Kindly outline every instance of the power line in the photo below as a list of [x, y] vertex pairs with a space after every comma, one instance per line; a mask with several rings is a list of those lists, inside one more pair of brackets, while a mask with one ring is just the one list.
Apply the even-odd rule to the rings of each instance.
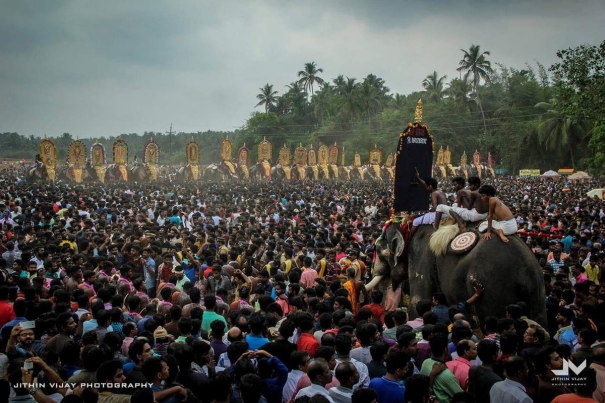
[[[369, 123], [380, 120], [381, 118], [378, 113], [372, 117], [365, 119], [352, 119], [340, 122], [341, 123], [354, 124]], [[488, 113], [500, 111], [500, 110], [510, 112], [528, 109], [534, 109], [536, 106], [525, 106], [521, 107], [513, 107], [505, 109], [501, 108], [495, 109], [484, 110], [484, 113]], [[323, 125], [319, 123], [315, 123], [313, 124], [287, 125], [288, 128], [297, 127], [320, 127]], [[455, 112], [457, 113], [440, 114], [439, 117], [455, 117], [462, 116], [464, 112]], [[403, 122], [408, 123], [410, 119], [404, 118], [396, 119], [391, 122]], [[267, 128], [280, 128], [283, 126], [277, 125], [271, 126], [263, 126]], [[198, 127], [202, 125], [180, 125], [183, 127]], [[482, 117], [471, 117], [471, 119], [476, 119], [482, 121]], [[393, 109], [396, 112], [401, 112], [401, 110]], [[477, 110], [474, 114], [480, 114]], [[536, 114], [539, 115], [543, 114], [543, 112]], [[234, 129], [239, 129], [238, 127], [234, 127]]]

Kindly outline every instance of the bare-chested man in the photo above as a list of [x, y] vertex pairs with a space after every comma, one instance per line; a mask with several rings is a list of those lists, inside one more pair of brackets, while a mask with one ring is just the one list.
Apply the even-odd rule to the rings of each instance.
[[426, 182], [419, 178], [417, 170], [416, 172], [416, 179], [420, 181], [428, 190], [431, 196], [431, 207], [429, 211], [425, 214], [421, 216], [414, 219], [412, 228], [410, 231], [410, 238], [412, 238], [415, 233], [417, 229], [420, 225], [429, 225], [434, 223], [436, 218], [436, 214], [435, 210], [438, 205], [447, 203], [446, 197], [441, 191], [437, 189], [438, 183], [436, 179], [432, 178], [427, 179]]
[[491, 235], [492, 231], [496, 233], [504, 243], [510, 242], [506, 236], [515, 234], [518, 229], [516, 220], [510, 210], [501, 200], [496, 197], [496, 189], [490, 185], [484, 185], [477, 191], [481, 196], [483, 201], [487, 201], [489, 204], [489, 212], [487, 217], [488, 225], [487, 230], [483, 237], [484, 240], [491, 239]]
[[463, 177], [457, 177], [452, 180], [454, 188], [457, 193], [457, 206], [439, 205], [436, 210], [435, 226], [438, 230], [441, 217], [441, 214], [446, 213], [454, 218], [459, 227], [459, 232], [464, 232], [466, 229], [466, 222], [475, 222], [480, 221], [486, 218], [489, 210], [488, 202], [482, 200], [481, 196], [477, 191], [482, 183], [479, 177], [470, 177], [468, 181], [469, 190], [464, 190], [465, 182]]

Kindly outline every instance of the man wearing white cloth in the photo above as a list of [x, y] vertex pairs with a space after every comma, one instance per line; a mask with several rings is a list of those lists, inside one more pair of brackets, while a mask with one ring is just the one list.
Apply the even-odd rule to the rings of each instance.
[[483, 237], [484, 240], [490, 240], [492, 231], [496, 233], [504, 243], [510, 242], [506, 236], [515, 234], [518, 230], [517, 223], [510, 209], [499, 199], [495, 197], [496, 189], [490, 185], [482, 185], [478, 192], [482, 197], [483, 201], [489, 201], [489, 212], [487, 218], [487, 230]]

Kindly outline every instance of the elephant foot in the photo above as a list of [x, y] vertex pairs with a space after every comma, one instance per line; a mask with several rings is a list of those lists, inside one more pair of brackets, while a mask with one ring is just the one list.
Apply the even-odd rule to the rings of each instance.
[[397, 309], [401, 300], [402, 287], [400, 286], [395, 290], [391, 287], [387, 288], [386, 296], [385, 301], [385, 311], [393, 311]]

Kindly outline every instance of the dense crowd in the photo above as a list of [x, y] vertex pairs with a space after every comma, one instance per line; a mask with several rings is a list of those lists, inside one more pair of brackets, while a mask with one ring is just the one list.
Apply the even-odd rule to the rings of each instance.
[[[518, 224], [520, 234], [543, 268], [546, 295], [547, 323], [538, 323], [524, 315], [528, 307], [523, 301], [506, 307], [506, 317], [488, 317], [479, 322], [471, 305], [481, 303], [481, 293], [508, 291], [478, 288], [469, 305], [447, 300], [438, 292], [429, 300], [414, 301], [418, 318], [408, 317], [405, 297], [399, 310], [384, 311], [382, 292], [364, 287], [372, 274], [375, 243], [390, 215], [392, 182], [312, 182], [193, 184], [178, 183], [83, 185], [14, 184], [7, 180], [0, 185], [0, 402], [136, 402], [270, 403], [521, 402], [605, 402], [605, 333], [605, 288], [601, 288], [605, 216], [602, 200], [585, 196], [588, 191], [605, 185], [596, 179], [581, 184], [541, 178], [504, 177], [487, 181], [498, 189], [498, 197], [510, 208]], [[567, 363], [583, 369], [578, 375], [557, 376]], [[453, 185], [445, 180], [438, 186], [453, 203]]]

